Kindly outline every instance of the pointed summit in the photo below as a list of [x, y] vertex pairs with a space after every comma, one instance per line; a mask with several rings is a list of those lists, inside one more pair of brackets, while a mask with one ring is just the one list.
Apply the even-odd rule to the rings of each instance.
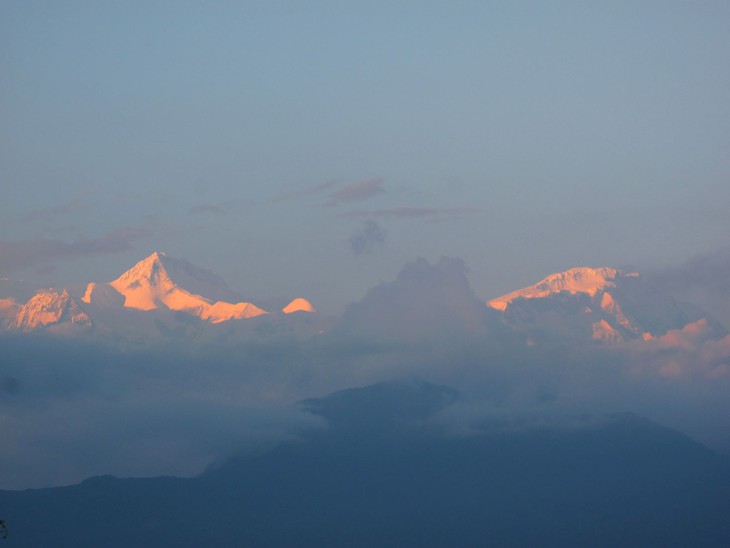
[[216, 324], [231, 319], [248, 318], [267, 313], [251, 303], [239, 302], [236, 294], [230, 290], [223, 280], [215, 273], [198, 267], [185, 260], [172, 258], [161, 252], [154, 252], [108, 285], [124, 296], [124, 307], [145, 310], [151, 310], [162, 308], [187, 312]]
[[241, 298], [228, 287], [224, 280], [214, 272], [198, 267], [183, 259], [175, 259], [162, 252], [154, 252], [109, 284], [127, 297], [129, 292], [134, 293], [126, 306], [147, 310], [155, 308], [154, 304], [148, 300], [150, 296], [147, 291], [130, 291], [136, 289], [148, 287], [156, 289], [151, 293], [168, 292], [174, 287], [183, 288], [188, 292], [215, 301], [237, 302]]

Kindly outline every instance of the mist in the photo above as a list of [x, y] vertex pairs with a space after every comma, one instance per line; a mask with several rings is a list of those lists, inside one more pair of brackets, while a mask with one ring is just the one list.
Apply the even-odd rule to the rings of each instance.
[[4, 441], [0, 459], [0, 487], [14, 489], [71, 484], [101, 473], [124, 477], [165, 475], [192, 476], [237, 454], [251, 454], [300, 437], [304, 431], [327, 428], [327, 422], [302, 409], [297, 402], [347, 388], [412, 378], [453, 388], [461, 395], [459, 401], [434, 420], [444, 434], [469, 432], [490, 425], [572, 425], [581, 417], [631, 412], [676, 429], [718, 451], [730, 454], [730, 365], [730, 336], [718, 336], [707, 322], [699, 321], [647, 341], [631, 341], [615, 346], [575, 345], [555, 337], [533, 347], [518, 333], [512, 332], [473, 294], [463, 260], [444, 259], [434, 264], [421, 260], [406, 265], [396, 279], [373, 288], [360, 302], [352, 303], [330, 331], [313, 337], [248, 340], [238, 343], [190, 343], [166, 342], [135, 348], [39, 333], [3, 335], [0, 404], [0, 434]]

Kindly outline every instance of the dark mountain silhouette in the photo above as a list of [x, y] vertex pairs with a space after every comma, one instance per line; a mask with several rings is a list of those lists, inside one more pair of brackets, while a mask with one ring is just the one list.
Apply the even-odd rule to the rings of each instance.
[[567, 427], [486, 430], [467, 437], [436, 434], [434, 430], [419, 427], [458, 398], [454, 390], [416, 381], [347, 390], [300, 404], [330, 422], [332, 427], [302, 433], [302, 438], [261, 454], [238, 457], [195, 478], [119, 479], [99, 476], [72, 487], [0, 493], [0, 509], [9, 529], [7, 546], [686, 546], [727, 546], [730, 541], [730, 462], [681, 434], [631, 414], [618, 415]]

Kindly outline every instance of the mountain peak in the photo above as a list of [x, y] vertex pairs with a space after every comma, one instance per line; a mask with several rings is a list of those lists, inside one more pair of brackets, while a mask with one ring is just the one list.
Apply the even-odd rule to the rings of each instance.
[[307, 300], [303, 298], [295, 298], [285, 307], [281, 310], [286, 314], [303, 311], [304, 312], [315, 312], [313, 305]]
[[18, 314], [16, 324], [19, 329], [28, 330], [40, 327], [45, 327], [64, 322], [85, 327], [91, 327], [91, 322], [88, 316], [65, 289], [60, 293], [54, 290], [42, 291], [38, 293], [22, 306]]
[[240, 300], [240, 296], [231, 290], [220, 276], [214, 272], [198, 267], [183, 259], [178, 259], [171, 257], [165, 253], [156, 251], [135, 265], [109, 284], [128, 298], [126, 306], [145, 310], [149, 310], [157, 307], [155, 301], [163, 294], [169, 293], [175, 289], [180, 289], [191, 294], [204, 297], [206, 300], [236, 302]]
[[162, 308], [188, 312], [212, 323], [217, 323], [231, 319], [249, 318], [267, 313], [253, 304], [242, 301], [216, 273], [196, 266], [186, 260], [173, 258], [162, 252], [154, 252], [117, 278], [108, 284], [124, 297], [124, 307], [144, 310], [151, 310]]
[[552, 274], [534, 285], [488, 301], [486, 305], [498, 310], [505, 310], [511, 302], [518, 298], [540, 298], [564, 291], [572, 294], [583, 293], [592, 296], [598, 292], [616, 286], [617, 281], [626, 278], [637, 278], [639, 273], [624, 273], [618, 269], [607, 267], [592, 268], [588, 267], [576, 267], [563, 272]]

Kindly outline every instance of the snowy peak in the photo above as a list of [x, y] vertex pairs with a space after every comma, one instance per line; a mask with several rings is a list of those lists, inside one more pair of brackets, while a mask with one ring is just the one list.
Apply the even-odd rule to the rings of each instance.
[[[219, 275], [182, 259], [173, 258], [162, 252], [153, 252], [111, 282], [90, 282], [67, 289], [45, 289], [34, 293], [23, 287], [23, 292], [15, 291], [16, 283], [0, 277], [0, 331], [29, 331], [40, 329], [56, 335], [88, 335], [139, 344], [158, 339], [180, 338], [204, 340], [211, 336], [218, 340], [245, 340], [264, 337], [290, 336], [305, 337], [321, 332], [332, 320], [317, 314], [311, 302], [303, 298], [266, 303], [267, 310], [250, 302], [231, 290]], [[219, 327], [214, 324], [263, 317], [255, 322], [240, 321]]]
[[307, 300], [303, 298], [296, 298], [281, 310], [286, 314], [289, 314], [297, 312], [308, 312], [310, 313], [315, 312], [313, 305]]
[[50, 291], [38, 293], [19, 309], [15, 327], [26, 330], [66, 323], [84, 327], [91, 327], [91, 321], [86, 313], [81, 309], [79, 305], [70, 295], [66, 289], [61, 292]]
[[563, 272], [550, 275], [535, 285], [518, 290], [487, 302], [488, 307], [504, 311], [517, 298], [544, 298], [556, 293], [565, 292], [572, 294], [583, 293], [593, 297], [597, 292], [612, 288], [624, 278], [637, 278], [639, 273], [631, 273], [625, 274], [619, 270], [607, 267], [594, 268], [578, 267]]
[[638, 273], [626, 273], [613, 268], [603, 267], [599, 268], [575, 268], [549, 276], [533, 286], [518, 290], [487, 302], [488, 307], [501, 312], [502, 321], [516, 330], [525, 333], [530, 340], [558, 338], [575, 342], [590, 340], [606, 343], [615, 343], [636, 339], [647, 339], [674, 329], [679, 329], [701, 318], [697, 313], [686, 309], [680, 304], [641, 280]]
[[202, 296], [212, 301], [223, 301], [234, 302], [240, 299], [216, 273], [196, 266], [185, 260], [172, 258], [162, 252], [154, 252], [109, 284], [125, 295], [130, 292], [136, 294], [127, 306], [132, 306], [136, 299], [140, 299], [133, 308], [150, 309], [154, 308], [151, 303], [145, 301], [144, 292], [132, 290], [146, 287], [153, 288], [163, 293], [169, 291], [174, 287], [182, 288], [189, 293]]
[[170, 293], [175, 291], [175, 284], [170, 277], [161, 261], [162, 254], [156, 252], [138, 263], [109, 284], [112, 287], [125, 297], [125, 306], [142, 310], [152, 310], [158, 308], [160, 302]]
[[112, 284], [125, 284], [130, 285], [136, 282], [158, 283], [165, 280], [169, 280], [169, 277], [162, 262], [162, 258], [166, 255], [160, 252], [155, 252], [137, 263], [130, 269], [117, 278]]
[[236, 302], [235, 295], [217, 274], [193, 265], [187, 261], [168, 257], [165, 253], [155, 252], [140, 262], [108, 285], [123, 296], [125, 307], [148, 311], [160, 308], [187, 312], [211, 323], [219, 323], [227, 320], [249, 318], [268, 313], [248, 302]]

